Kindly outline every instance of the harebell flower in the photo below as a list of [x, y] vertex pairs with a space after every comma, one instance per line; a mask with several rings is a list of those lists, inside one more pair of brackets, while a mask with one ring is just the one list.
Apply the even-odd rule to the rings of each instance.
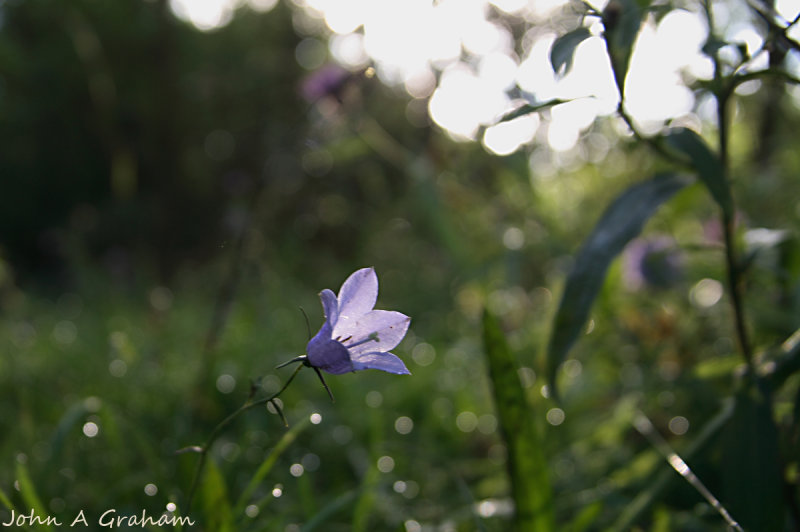
[[333, 291], [326, 289], [319, 293], [325, 316], [325, 321], [318, 333], [308, 342], [305, 355], [296, 358], [280, 366], [295, 362], [314, 368], [326, 389], [331, 394], [319, 370], [335, 375], [369, 369], [376, 369], [395, 374], [410, 374], [402, 360], [388, 351], [398, 345], [407, 332], [411, 318], [397, 311], [374, 310], [378, 291], [378, 278], [373, 268], [362, 268], [350, 275], [342, 285], [337, 296]]

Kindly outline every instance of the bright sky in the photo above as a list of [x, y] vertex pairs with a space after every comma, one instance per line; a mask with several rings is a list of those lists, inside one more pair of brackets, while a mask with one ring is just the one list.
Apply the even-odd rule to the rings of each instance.
[[[555, 151], [566, 152], [574, 148], [580, 136], [599, 117], [614, 114], [618, 99], [597, 18], [586, 19], [592, 35], [576, 48], [572, 71], [559, 79], [550, 66], [549, 51], [556, 34], [541, 31], [543, 24], [534, 24], [526, 37], [526, 54], [518, 58], [511, 35], [505, 27], [487, 19], [491, 6], [533, 22], [544, 22], [568, 0], [408, 0], [291, 0], [295, 6], [328, 28], [330, 54], [341, 64], [354, 70], [373, 64], [381, 81], [394, 86], [404, 86], [411, 98], [426, 99], [431, 119], [456, 140], [481, 141], [488, 150], [499, 155], [509, 154], [532, 141], [545, 142]], [[626, 109], [645, 133], [657, 133], [665, 120], [684, 117], [697, 123], [695, 97], [682, 81], [687, 76], [704, 79], [711, 77], [711, 61], [699, 52], [708, 34], [703, 18], [687, 10], [673, 10], [656, 25], [651, 19], [640, 33], [632, 58], [626, 89]], [[176, 15], [205, 31], [227, 24], [237, 6], [245, 4], [259, 11], [270, 11], [279, 0], [169, 0]], [[726, 28], [725, 38], [746, 44], [750, 54], [758, 50], [764, 41], [748, 23], [747, 7], [742, 4], [718, 2], [714, 4], [715, 21]], [[552, 108], [546, 116], [530, 115], [497, 125], [498, 117], [526, 102], [509, 98], [509, 90], [516, 87], [538, 102], [559, 98], [576, 100]], [[799, 0], [777, 0], [776, 10], [787, 20], [793, 20], [800, 9]], [[800, 76], [800, 59], [792, 52], [791, 69]], [[750, 69], [765, 67], [766, 55], [755, 58]], [[800, 41], [800, 25], [794, 25], [789, 35]], [[607, 0], [592, 3], [601, 10]], [[800, 90], [795, 97], [800, 104]]]

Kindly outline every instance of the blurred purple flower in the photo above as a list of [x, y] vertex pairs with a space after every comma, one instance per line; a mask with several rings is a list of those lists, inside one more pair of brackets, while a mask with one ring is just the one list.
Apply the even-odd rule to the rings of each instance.
[[338, 98], [339, 93], [343, 86], [351, 75], [349, 71], [335, 64], [327, 64], [312, 72], [303, 79], [301, 86], [301, 92], [304, 99], [310, 103], [316, 102], [322, 98], [328, 96], [333, 96]]
[[319, 331], [307, 344], [307, 361], [309, 365], [331, 374], [337, 374], [368, 369], [376, 369], [395, 374], [409, 374], [408, 369], [398, 357], [388, 351], [397, 346], [406, 334], [410, 321], [408, 316], [395, 311], [373, 310], [378, 294], [378, 280], [373, 268], [363, 268], [350, 275], [340, 289], [338, 297], [328, 288], [319, 293], [327, 320]]
[[639, 238], [630, 242], [626, 248], [623, 258], [623, 273], [625, 283], [630, 290], [637, 290], [647, 286], [657, 288], [666, 288], [672, 285], [682, 277], [683, 269], [683, 261], [674, 239], [664, 236], [649, 239]]

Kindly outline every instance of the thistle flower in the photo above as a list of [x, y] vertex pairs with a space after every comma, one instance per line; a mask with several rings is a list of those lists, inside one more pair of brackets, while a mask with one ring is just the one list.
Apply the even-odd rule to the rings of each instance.
[[630, 242], [625, 251], [623, 259], [623, 267], [624, 279], [628, 289], [635, 291], [644, 287], [655, 288], [668, 288], [681, 279], [683, 272], [683, 259], [674, 240], [665, 236], [660, 236], [647, 239], [638, 238]]

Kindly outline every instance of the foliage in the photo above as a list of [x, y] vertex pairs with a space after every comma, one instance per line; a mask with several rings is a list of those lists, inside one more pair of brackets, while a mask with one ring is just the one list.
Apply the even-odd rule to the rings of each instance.
[[[5, 187], [0, 202], [0, 393], [6, 437], [0, 444], [0, 518], [31, 511], [70, 522], [82, 508], [93, 524], [105, 510], [157, 517], [167, 509], [194, 518], [197, 530], [505, 530], [511, 521], [521, 530], [718, 530], [737, 522], [746, 530], [790, 530], [798, 527], [798, 497], [800, 245], [797, 234], [798, 158], [792, 137], [799, 114], [786, 87], [795, 83], [782, 62], [796, 46], [786, 26], [757, 1], [750, 7], [771, 61], [765, 70], [750, 69], [753, 54], [731, 55], [706, 3], [692, 4], [714, 28], [705, 51], [715, 67], [713, 79], [687, 82], [715, 104], [707, 122], [666, 124], [661, 133], [642, 133], [624, 107], [626, 74], [641, 25], [677, 5], [613, 0], [601, 11], [581, 2], [564, 10], [550, 58], [555, 72], [569, 72], [575, 50], [599, 21], [622, 101], [616, 117], [597, 120], [575, 152], [590, 153], [592, 136], [605, 138], [607, 149], [600, 158], [578, 157], [548, 173], [535, 163], [560, 158], [539, 144], [505, 158], [491, 157], [474, 144], [452, 142], [414, 113], [405, 96], [364, 71], [328, 76], [312, 101], [300, 88], [321, 79], [294, 64], [296, 46], [309, 35], [298, 6], [284, 2], [263, 15], [241, 7], [227, 27], [205, 34], [172, 19], [166, 0], [107, 2], [27, 0], [3, 3], [0, 33], [0, 173]], [[332, 404], [313, 372], [274, 368], [307, 345], [306, 310], [312, 331], [322, 322], [316, 292], [364, 266], [374, 266], [381, 278], [380, 305], [412, 316], [411, 330], [396, 351], [413, 375], [362, 372], [326, 378], [336, 400]], [[566, 101], [532, 99], [504, 119], [547, 112]], [[737, 89], [751, 80], [762, 84], [747, 95]], [[525, 24], [498, 12], [497, 23]], [[716, 500], [688, 480], [690, 471]]]

